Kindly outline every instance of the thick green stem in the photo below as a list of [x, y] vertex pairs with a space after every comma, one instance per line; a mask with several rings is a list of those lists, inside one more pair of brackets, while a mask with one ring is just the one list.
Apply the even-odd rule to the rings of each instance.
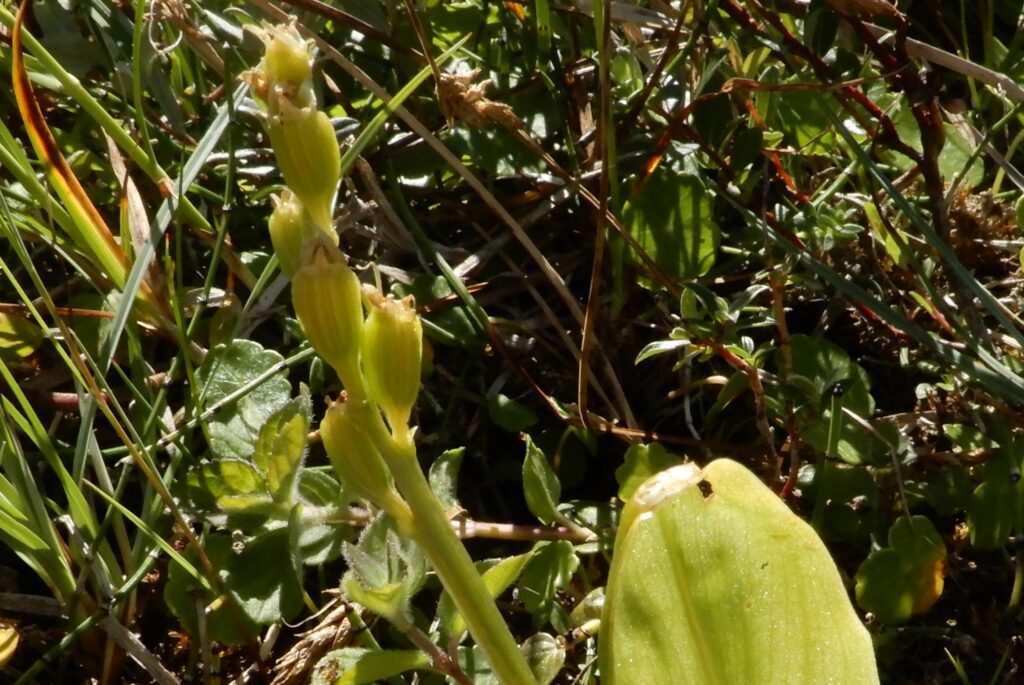
[[495, 676], [504, 685], [535, 685], [535, 679], [466, 549], [458, 538], [418, 463], [411, 433], [400, 444], [390, 436], [378, 412], [371, 408], [366, 423], [390, 470], [397, 486], [413, 514], [412, 537], [419, 544], [466, 623], [472, 636], [484, 652]]

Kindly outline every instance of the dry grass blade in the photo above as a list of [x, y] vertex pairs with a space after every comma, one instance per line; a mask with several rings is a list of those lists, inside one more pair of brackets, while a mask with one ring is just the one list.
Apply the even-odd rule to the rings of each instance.
[[270, 685], [298, 685], [308, 682], [311, 671], [321, 657], [330, 651], [350, 644], [355, 634], [355, 629], [349, 618], [350, 613], [359, 610], [356, 605], [346, 602], [339, 602], [329, 608], [326, 614], [315, 627], [301, 635], [301, 639], [277, 660], [274, 669], [275, 673]]
[[[118, 288], [123, 287], [127, 278], [129, 264], [123, 249], [116, 239], [68, 164], [46, 121], [25, 68], [21, 33], [30, 2], [25, 0], [18, 11], [12, 34], [12, 69], [15, 97], [27, 132], [48, 173], [49, 178], [73, 219], [79, 233], [71, 238], [100, 265]], [[161, 322], [163, 307], [147, 283], [139, 291], [140, 300], [146, 305], [145, 312], [153, 322]]]

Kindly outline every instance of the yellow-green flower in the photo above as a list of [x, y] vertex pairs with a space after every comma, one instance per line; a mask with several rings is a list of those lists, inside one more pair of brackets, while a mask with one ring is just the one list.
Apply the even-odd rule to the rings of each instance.
[[334, 368], [349, 392], [357, 392], [362, 386], [359, 376], [359, 362], [363, 323], [363, 315], [359, 281], [355, 274], [347, 265], [347, 259], [336, 246], [323, 236], [318, 236], [311, 242], [307, 242], [303, 249], [307, 256], [292, 278], [292, 296], [295, 312], [310, 342], [319, 355]]
[[293, 278], [300, 266], [304, 243], [315, 239], [322, 232], [313, 224], [302, 203], [296, 195], [286, 188], [280, 197], [272, 198], [274, 209], [268, 222], [268, 226], [274, 250], [278, 257], [281, 269], [289, 279]]
[[294, 24], [266, 25], [252, 30], [265, 45], [265, 54], [258, 66], [242, 76], [250, 85], [255, 96], [265, 107], [270, 141], [286, 184], [301, 199], [314, 223], [325, 231], [332, 232], [333, 199], [340, 177], [340, 149], [330, 119], [318, 109], [312, 81], [312, 43], [303, 39]]
[[420, 387], [422, 352], [423, 348], [422, 327], [412, 296], [399, 300], [384, 295], [374, 288], [367, 288], [366, 293], [369, 313], [366, 320], [364, 336], [363, 367], [371, 396], [381, 409], [395, 437], [405, 435], [412, 409]]
[[278, 117], [272, 117], [268, 123], [268, 133], [281, 172], [289, 189], [299, 197], [315, 224], [322, 229], [332, 233], [333, 198], [340, 178], [341, 159], [339, 146], [332, 123], [325, 113], [314, 110], [302, 110], [288, 109], [286, 114]]
[[397, 520], [404, 527], [412, 519], [408, 506], [395, 487], [392, 477], [377, 447], [361, 426], [350, 403], [343, 398], [331, 403], [320, 425], [321, 438], [334, 470], [345, 485], [349, 486], [357, 497], [371, 501]]
[[274, 25], [265, 23], [261, 26], [249, 29], [264, 43], [265, 49], [264, 57], [256, 68], [242, 75], [253, 89], [253, 93], [267, 108], [269, 114], [274, 117], [286, 106], [315, 110], [316, 102], [312, 87], [312, 43], [303, 39], [293, 23]]

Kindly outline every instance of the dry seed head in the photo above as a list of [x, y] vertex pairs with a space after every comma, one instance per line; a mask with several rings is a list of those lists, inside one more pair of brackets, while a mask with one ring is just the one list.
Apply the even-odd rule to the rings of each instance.
[[367, 287], [365, 291], [369, 311], [364, 332], [363, 366], [370, 394], [384, 414], [393, 433], [405, 431], [420, 387], [423, 342], [421, 322], [412, 295], [398, 301], [390, 296], [386, 297], [375, 288]]

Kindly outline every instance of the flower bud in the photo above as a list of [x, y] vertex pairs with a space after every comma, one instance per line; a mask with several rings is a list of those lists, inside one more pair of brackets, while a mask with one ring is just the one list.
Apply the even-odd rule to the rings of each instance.
[[288, 187], [302, 201], [314, 223], [323, 230], [332, 232], [333, 197], [339, 181], [341, 161], [340, 150], [332, 124], [325, 113], [313, 110], [288, 110], [287, 114], [271, 118], [267, 128], [279, 167]]
[[363, 318], [359, 281], [356, 275], [347, 265], [347, 258], [325, 237], [317, 236], [312, 243], [307, 243], [303, 251], [310, 256], [297, 270], [292, 281], [293, 304], [297, 317], [316, 352], [335, 369], [345, 386], [352, 391], [362, 386], [358, 377]]
[[395, 487], [392, 477], [377, 447], [361, 426], [348, 402], [342, 400], [331, 403], [320, 425], [320, 433], [323, 444], [334, 469], [342, 482], [351, 488], [357, 497], [371, 501], [385, 511], [403, 525], [412, 520], [408, 506]]
[[274, 209], [268, 222], [268, 226], [273, 247], [278, 257], [282, 272], [291, 280], [300, 267], [303, 250], [303, 245], [308, 241], [313, 240], [322, 232], [313, 225], [301, 201], [289, 189], [285, 189], [280, 198], [273, 198]]
[[310, 44], [302, 39], [294, 24], [274, 26], [267, 33], [263, 63], [269, 79], [278, 85], [299, 87], [312, 77], [312, 57], [310, 53]]
[[388, 422], [393, 434], [404, 434], [420, 387], [422, 351], [422, 326], [412, 295], [398, 301], [391, 296], [386, 297], [374, 288], [368, 288], [366, 292], [369, 309], [364, 331], [363, 366], [371, 396], [380, 408]]
[[316, 102], [312, 87], [312, 65], [311, 42], [302, 39], [294, 23], [277, 25], [265, 24], [258, 28], [251, 29], [264, 44], [265, 50], [264, 56], [257, 68], [249, 71], [243, 76], [253, 89], [253, 94], [264, 103], [271, 117], [276, 116], [284, 107], [316, 109]]

